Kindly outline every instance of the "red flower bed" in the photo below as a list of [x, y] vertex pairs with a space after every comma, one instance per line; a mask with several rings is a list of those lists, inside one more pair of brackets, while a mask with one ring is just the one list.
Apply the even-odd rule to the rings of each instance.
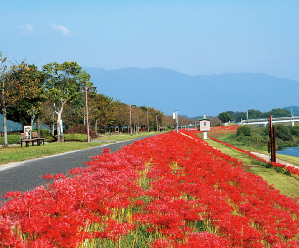
[[217, 126], [211, 127], [211, 132], [222, 131], [236, 131], [239, 126], [240, 125], [233, 125], [229, 126]]
[[46, 179], [55, 179], [54, 183], [23, 194], [12, 192], [7, 195], [12, 199], [0, 208], [0, 247], [103, 247], [111, 241], [118, 247], [138, 247], [141, 241], [144, 246], [163, 247], [299, 247], [298, 235], [299, 231], [299, 207], [294, 200], [282, 195], [259, 177], [247, 172], [239, 161], [209, 146], [192, 132], [182, 131], [164, 134], [138, 141], [116, 153], [111, 153], [107, 150], [102, 154], [94, 157], [86, 169], [78, 168], [73, 170], [67, 175], [46, 175]]

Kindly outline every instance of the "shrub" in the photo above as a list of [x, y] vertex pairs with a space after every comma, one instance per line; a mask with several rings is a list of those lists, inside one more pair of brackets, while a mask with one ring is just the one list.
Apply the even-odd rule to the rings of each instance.
[[64, 134], [64, 140], [67, 141], [73, 141], [86, 142], [87, 140], [87, 135], [85, 134], [78, 134], [71, 133], [67, 134]]
[[251, 136], [252, 130], [250, 126], [246, 125], [242, 125], [241, 127], [240, 125], [237, 129], [237, 131], [236, 135], [239, 136]]
[[299, 137], [299, 125], [295, 126], [294, 126], [290, 128], [290, 133], [295, 136], [298, 137]]
[[40, 129], [40, 136], [41, 138], [45, 138], [49, 136], [50, 136], [50, 130], [46, 129]]
[[[45, 138], [49, 136], [50, 136], [50, 131], [47, 129], [40, 129], [40, 136], [41, 138]], [[32, 130], [32, 132], [37, 132], [37, 130]]]
[[54, 136], [49, 136], [45, 137], [45, 142], [53, 142], [57, 141], [57, 136], [55, 137], [56, 136], [52, 137]]
[[284, 141], [293, 141], [293, 138], [288, 128], [285, 126], [281, 124], [277, 124], [279, 125], [275, 125], [275, 136], [280, 139]]
[[[22, 136], [18, 135], [9, 135], [7, 136], [8, 142], [8, 144], [16, 144], [20, 142], [20, 137]], [[4, 145], [4, 137], [0, 138], [0, 144], [3, 145]]]
[[[65, 133], [66, 134], [87, 134], [87, 130], [86, 126], [85, 126], [81, 124], [80, 124], [76, 126], [72, 126], [67, 129]], [[90, 130], [89, 133], [91, 138], [96, 138], [99, 136], [92, 130]], [[86, 139], [87, 141], [87, 138]]]

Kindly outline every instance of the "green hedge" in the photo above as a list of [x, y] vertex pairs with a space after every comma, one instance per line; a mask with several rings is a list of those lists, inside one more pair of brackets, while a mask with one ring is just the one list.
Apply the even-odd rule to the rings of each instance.
[[[9, 135], [7, 136], [8, 142], [8, 144], [16, 144], [20, 142], [20, 140], [21, 136], [19, 135]], [[4, 137], [3, 137], [1, 138], [0, 139], [0, 145], [4, 145]]]
[[75, 141], [86, 142], [87, 140], [87, 135], [85, 134], [78, 134], [71, 133], [67, 134], [64, 134], [64, 140], [67, 141]]
[[[46, 129], [40, 129], [40, 137], [42, 138], [46, 138], [46, 137], [50, 136], [50, 130]], [[37, 130], [32, 130], [32, 132], [37, 132]]]
[[57, 136], [53, 137], [52, 136], [49, 136], [45, 137], [45, 142], [53, 142], [57, 141]]
[[50, 136], [50, 131], [46, 129], [40, 129], [40, 134], [41, 138], [45, 138], [49, 136]]

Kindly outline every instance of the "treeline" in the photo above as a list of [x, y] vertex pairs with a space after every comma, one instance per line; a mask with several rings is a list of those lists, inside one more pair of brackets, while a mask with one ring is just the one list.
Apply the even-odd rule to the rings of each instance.
[[[270, 110], [272, 111], [264, 112], [259, 111], [261, 110], [256, 110], [252, 109], [248, 110], [248, 119], [254, 119], [269, 118], [269, 117], [271, 114], [273, 118], [280, 117], [290, 117], [292, 116], [291, 111], [290, 111], [286, 109], [277, 108], [275, 109]], [[241, 112], [227, 111], [224, 113], [228, 113], [230, 116], [232, 121], [239, 122], [242, 120], [246, 120], [247, 118], [247, 111], [245, 112]]]
[[58, 141], [63, 141], [63, 136], [61, 133], [62, 126], [65, 129], [82, 125], [86, 125], [87, 114], [86, 109], [86, 95], [88, 100], [88, 117], [90, 128], [95, 134], [102, 133], [106, 131], [127, 131], [130, 124], [130, 111], [131, 113], [131, 123], [135, 130], [145, 129], [149, 123], [150, 130], [155, 130], [164, 125], [169, 125], [167, 118], [164, 118], [164, 113], [152, 107], [140, 106], [131, 106], [103, 94], [92, 93], [88, 90], [94, 85], [90, 80], [90, 75], [83, 70], [76, 62], [66, 62], [59, 64], [55, 62], [44, 65], [40, 71], [35, 65], [30, 65], [24, 62], [18, 63], [8, 62], [6, 56], [5, 58], [0, 51], [0, 81], [1, 113], [3, 116], [4, 140], [7, 139], [7, 119], [25, 125], [33, 126], [36, 122], [38, 132], [41, 124], [48, 126], [51, 130], [53, 136], [55, 128], [57, 132]]

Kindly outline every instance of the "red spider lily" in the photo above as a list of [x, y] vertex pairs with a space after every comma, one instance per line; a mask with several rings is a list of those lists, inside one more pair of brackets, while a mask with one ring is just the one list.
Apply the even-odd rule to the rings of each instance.
[[2, 227], [0, 235], [0, 244], [4, 247], [22, 247], [23, 243], [28, 247], [77, 247], [96, 239], [109, 239], [115, 243], [129, 235], [138, 236], [140, 226], [157, 240], [151, 242], [152, 247], [292, 247], [298, 246], [299, 214], [299, 207], [294, 200], [282, 195], [259, 177], [245, 171], [243, 163], [211, 147], [197, 136], [194, 131], [181, 131], [164, 134], [138, 141], [113, 154], [107, 149], [100, 155], [94, 157], [85, 169], [79, 168], [71, 170], [68, 175], [46, 175], [45, 179], [55, 181], [46, 187], [39, 187], [32, 191], [23, 193], [15, 192], [6, 195], [10, 200], [0, 208], [0, 223]]

